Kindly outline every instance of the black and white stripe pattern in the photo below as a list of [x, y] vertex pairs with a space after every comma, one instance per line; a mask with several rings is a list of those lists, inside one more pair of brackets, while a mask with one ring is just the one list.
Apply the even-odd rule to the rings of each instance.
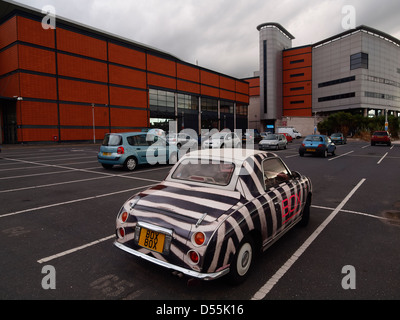
[[[117, 228], [124, 227], [126, 233], [125, 237], [116, 240], [131, 248], [177, 266], [205, 273], [213, 273], [230, 264], [238, 246], [244, 237], [250, 232], [256, 232], [260, 237], [262, 246], [266, 246], [301, 217], [301, 212], [311, 191], [311, 183], [309, 179], [303, 176], [296, 180], [292, 179], [268, 190], [264, 190], [264, 179], [262, 169], [262, 163], [264, 159], [275, 158], [275, 154], [263, 152], [248, 157], [243, 163], [240, 177], [232, 177], [237, 179], [236, 191], [226, 190], [172, 181], [166, 181], [137, 195], [140, 199], [132, 210], [128, 199], [121, 210], [125, 210], [130, 214], [128, 220], [124, 224], [117, 218]], [[168, 255], [163, 255], [141, 247], [134, 242], [134, 235], [135, 227], [138, 222], [144, 222], [163, 227], [173, 231], [173, 237]], [[201, 230], [206, 236], [205, 244], [200, 247], [194, 246], [191, 241], [192, 234]], [[194, 266], [189, 260], [187, 253], [191, 250], [196, 250], [200, 256], [200, 262]], [[207, 213], [200, 225], [195, 226], [202, 216]]]

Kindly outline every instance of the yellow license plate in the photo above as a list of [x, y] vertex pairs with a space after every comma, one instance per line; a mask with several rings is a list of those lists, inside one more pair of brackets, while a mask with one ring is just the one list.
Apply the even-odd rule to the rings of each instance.
[[151, 250], [154, 251], [161, 253], [163, 252], [165, 239], [165, 234], [153, 231], [145, 228], [141, 228], [141, 230], [138, 244], [141, 246]]
[[307, 152], [315, 152], [315, 149], [306, 149]]
[[103, 156], [111, 156], [112, 153], [108, 152], [103, 152]]

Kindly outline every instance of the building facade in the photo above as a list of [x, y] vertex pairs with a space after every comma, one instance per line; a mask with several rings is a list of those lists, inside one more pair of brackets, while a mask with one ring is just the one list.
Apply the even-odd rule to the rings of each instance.
[[152, 126], [168, 128], [168, 122], [174, 119], [178, 124], [177, 129], [190, 128], [199, 133], [202, 129], [247, 129], [247, 107], [249, 103], [249, 84], [245, 81], [185, 62], [166, 52], [58, 17], [55, 28], [43, 28], [42, 21], [45, 15], [37, 10], [10, 2], [2, 1], [0, 5], [0, 143], [13, 143], [63, 141], [81, 141], [102, 140], [106, 132], [140, 131]]
[[[255, 90], [250, 90], [249, 123], [250, 128], [266, 131], [277, 126], [294, 126], [303, 134], [313, 133], [319, 120], [333, 112], [343, 111], [370, 116], [384, 114], [400, 116], [400, 40], [376, 29], [365, 26], [357, 27], [311, 45], [292, 48], [291, 41], [294, 37], [277, 23], [266, 23], [257, 27], [260, 33], [260, 70], [251, 78], [246, 79], [251, 87], [259, 86], [259, 96]], [[268, 46], [275, 43], [273, 54], [268, 51]], [[273, 60], [268, 63], [268, 56]], [[277, 42], [277, 37], [283, 41]]]

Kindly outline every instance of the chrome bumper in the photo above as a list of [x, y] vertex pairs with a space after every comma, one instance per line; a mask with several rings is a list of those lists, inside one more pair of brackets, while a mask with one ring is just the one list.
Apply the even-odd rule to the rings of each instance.
[[217, 272], [213, 273], [202, 273], [187, 269], [174, 265], [164, 261], [159, 260], [155, 258], [142, 253], [128, 247], [116, 241], [113, 243], [116, 247], [124, 251], [141, 258], [161, 266], [166, 268], [171, 269], [191, 277], [203, 280], [213, 280], [223, 276], [229, 273], [230, 269], [226, 268]]

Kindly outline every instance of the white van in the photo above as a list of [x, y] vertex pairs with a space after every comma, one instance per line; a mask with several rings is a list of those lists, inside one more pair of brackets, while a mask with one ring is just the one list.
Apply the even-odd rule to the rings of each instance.
[[301, 133], [300, 133], [293, 127], [277, 127], [277, 129], [276, 133], [285, 133], [289, 134], [292, 138], [300, 138], [302, 137]]

